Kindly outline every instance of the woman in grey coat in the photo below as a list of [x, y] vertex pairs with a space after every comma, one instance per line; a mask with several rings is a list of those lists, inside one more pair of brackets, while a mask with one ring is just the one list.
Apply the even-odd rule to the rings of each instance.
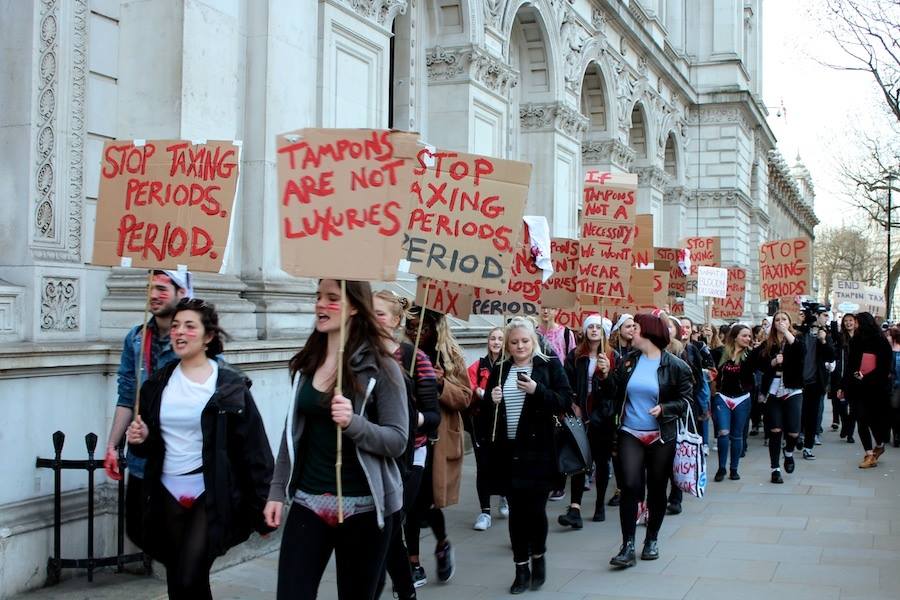
[[[267, 525], [279, 527], [286, 498], [292, 501], [282, 537], [277, 592], [278, 599], [315, 598], [322, 575], [333, 551], [336, 557], [338, 595], [342, 599], [373, 599], [384, 565], [392, 528], [402, 502], [402, 481], [395, 459], [405, 452], [409, 432], [406, 390], [398, 364], [384, 349], [383, 333], [374, 316], [371, 289], [367, 282], [346, 281], [347, 318], [340, 394], [336, 390], [340, 340], [341, 290], [338, 280], [320, 280], [317, 294], [315, 328], [305, 346], [290, 361], [293, 389], [291, 405], [283, 434], [265, 512]], [[337, 476], [335, 466], [337, 455], [336, 425], [342, 429], [342, 523], [338, 522]]]

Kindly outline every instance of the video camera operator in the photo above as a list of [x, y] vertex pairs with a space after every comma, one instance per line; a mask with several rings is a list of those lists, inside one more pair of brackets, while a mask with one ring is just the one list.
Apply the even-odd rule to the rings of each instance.
[[814, 460], [815, 456], [812, 450], [815, 444], [819, 424], [820, 406], [824, 407], [824, 397], [829, 379], [828, 363], [834, 362], [834, 348], [830, 333], [829, 324], [830, 318], [829, 307], [815, 302], [803, 302], [803, 322], [798, 328], [801, 334], [800, 338], [803, 342], [806, 348], [803, 372], [803, 399], [801, 413], [801, 429], [803, 437], [803, 459]]

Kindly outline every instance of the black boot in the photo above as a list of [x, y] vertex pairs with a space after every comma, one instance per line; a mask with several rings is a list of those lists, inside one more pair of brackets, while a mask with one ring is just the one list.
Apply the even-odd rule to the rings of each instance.
[[532, 557], [531, 564], [531, 583], [530, 590], [539, 590], [546, 580], [546, 560], [544, 555], [537, 557]]
[[580, 512], [580, 508], [575, 508], [570, 506], [565, 514], [558, 516], [558, 523], [563, 526], [575, 529], [583, 529], [583, 520]]
[[593, 522], [602, 522], [606, 520], [605, 511], [605, 507], [601, 498], [596, 504], [594, 513], [592, 519]]
[[510, 588], [510, 593], [515, 595], [523, 593], [529, 589], [531, 582], [531, 573], [528, 564], [515, 564], [515, 578]]
[[618, 554], [610, 560], [610, 565], [622, 568], [625, 568], [635, 566], [636, 563], [634, 538], [632, 537], [625, 540], [622, 545]]
[[653, 538], [654, 539], [645, 539], [645, 540], [641, 556], [641, 560], [655, 560], [659, 558], [658, 543], [657, 539]]

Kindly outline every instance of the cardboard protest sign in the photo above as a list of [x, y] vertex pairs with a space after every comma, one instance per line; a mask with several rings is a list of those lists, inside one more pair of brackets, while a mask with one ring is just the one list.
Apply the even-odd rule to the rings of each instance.
[[614, 174], [591, 171], [586, 174], [582, 213], [579, 268], [579, 295], [614, 298], [626, 298], [633, 259], [633, 253], [637, 228], [635, 220], [637, 176], [632, 174]]
[[410, 272], [436, 279], [505, 292], [510, 282], [510, 269], [522, 224], [531, 170], [531, 164], [475, 155], [426, 148], [418, 149], [413, 170], [415, 178], [411, 186], [412, 202], [403, 239], [404, 257], [410, 264]]
[[834, 280], [832, 295], [832, 307], [843, 312], [868, 312], [876, 316], [884, 316], [885, 308], [884, 290], [861, 282], [842, 280]]
[[721, 267], [721, 241], [720, 237], [714, 236], [698, 236], [685, 239], [682, 246], [690, 251], [691, 267], [690, 278], [696, 279], [699, 266], [704, 266]]
[[577, 302], [577, 287], [579, 252], [579, 240], [564, 238], [551, 238], [551, 258], [554, 269], [553, 275], [544, 283], [541, 298], [542, 306], [557, 308], [572, 308]]
[[746, 270], [737, 267], [727, 268], [728, 277], [727, 282], [727, 293], [725, 298], [716, 298], [713, 303], [711, 314], [713, 318], [724, 319], [737, 319], [742, 317], [745, 311], [746, 279]]
[[223, 260], [232, 222], [240, 161], [240, 142], [208, 141], [196, 144], [183, 140], [113, 140], [105, 142], [102, 155], [92, 264], [96, 265], [176, 269], [180, 264], [193, 271], [218, 272], [223, 268]]
[[523, 234], [517, 247], [509, 270], [510, 280], [507, 290], [502, 292], [483, 288], [475, 288], [472, 309], [473, 313], [483, 315], [538, 315], [541, 304], [543, 281], [543, 272], [535, 263], [527, 233], [527, 228], [523, 228]]
[[[431, 279], [424, 277], [418, 277], [415, 303], [418, 307], [424, 304], [427, 308], [439, 313], [448, 315], [467, 321], [471, 314], [472, 305], [474, 294], [474, 287]], [[425, 302], [426, 296], [427, 290], [427, 303]]]
[[412, 179], [411, 163], [416, 151], [416, 135], [397, 131], [358, 129], [304, 129], [277, 136], [277, 194], [279, 209], [281, 269], [295, 276], [320, 277], [355, 280], [394, 280], [400, 256], [405, 217], [409, 210], [409, 189]]
[[653, 244], [653, 214], [638, 214], [635, 219], [636, 231], [633, 254], [633, 268], [646, 269], [665, 270], [656, 268], [654, 263], [655, 255]]
[[806, 295], [809, 290], [811, 249], [810, 239], [803, 237], [790, 239], [765, 242], [760, 248], [759, 255], [761, 286], [760, 284], [761, 298], [765, 300]]
[[632, 270], [630, 282], [629, 298], [631, 303], [642, 309], [664, 308], [668, 303], [669, 273], [652, 270], [641, 270]]
[[722, 268], [714, 267], [700, 266], [698, 269], [698, 280], [697, 291], [699, 296], [719, 298], [725, 298], [727, 294], [728, 270]]

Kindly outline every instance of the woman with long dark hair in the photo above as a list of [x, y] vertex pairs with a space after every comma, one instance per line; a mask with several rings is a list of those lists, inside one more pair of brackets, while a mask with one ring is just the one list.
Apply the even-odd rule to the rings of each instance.
[[[476, 490], [481, 510], [473, 526], [475, 530], [484, 531], [490, 528], [492, 524], [489, 484], [488, 460], [489, 444], [479, 439], [474, 428], [474, 423], [477, 418], [481, 403], [487, 391], [487, 382], [493, 368], [501, 359], [503, 353], [504, 329], [497, 326], [488, 333], [486, 355], [473, 362], [467, 370], [474, 397], [473, 401], [465, 415], [465, 428], [470, 433], [476, 464]], [[504, 496], [500, 496], [498, 512], [502, 518], [507, 518], [509, 514], [508, 502]]]
[[659, 557], [658, 534], [664, 519], [667, 504], [666, 489], [673, 465], [677, 424], [692, 400], [692, 378], [690, 367], [680, 359], [665, 351], [670, 342], [668, 326], [664, 319], [652, 314], [637, 314], [634, 319], [636, 324], [633, 342], [633, 351], [622, 359], [616, 369], [607, 376], [600, 375], [600, 397], [606, 401], [614, 401], [620, 424], [617, 437], [617, 448], [622, 478], [619, 482], [622, 491], [620, 521], [623, 543], [618, 554], [609, 561], [611, 565], [622, 568], [635, 566], [635, 534], [638, 505], [645, 491], [649, 513], [646, 538], [641, 556], [642, 560], [654, 560]]
[[[483, 398], [477, 427], [483, 440], [494, 440], [491, 446], [491, 483], [497, 493], [506, 495], [509, 503], [509, 529], [516, 575], [509, 592], [516, 594], [539, 589], [546, 579], [546, 545], [548, 530], [546, 510], [549, 493], [559, 476], [554, 458], [554, 417], [566, 410], [572, 400], [569, 384], [561, 363], [541, 352], [534, 324], [528, 318], [514, 317], [505, 328], [505, 346], [508, 359], [495, 366], [487, 383], [491, 393]], [[495, 437], [493, 425], [497, 414]]]
[[222, 353], [225, 334], [220, 327], [214, 306], [199, 299], [182, 299], [174, 310], [170, 336], [177, 359], [156, 373], [142, 387], [140, 412], [126, 432], [130, 451], [146, 459], [142, 511], [130, 519], [129, 536], [139, 526], [134, 539], [147, 554], [165, 565], [169, 598], [176, 600], [211, 599], [209, 572], [214, 559], [248, 538], [253, 529], [264, 534], [272, 530], [264, 524], [262, 512], [273, 470], [273, 458], [261, 418], [249, 390], [251, 382], [241, 373], [216, 357]]
[[834, 340], [835, 346], [835, 368], [831, 375], [830, 393], [833, 397], [833, 421], [840, 424], [840, 438], [849, 443], [855, 443], [854, 437], [855, 427], [855, 416], [850, 408], [849, 391], [846, 387], [845, 378], [849, 364], [849, 352], [850, 342], [855, 334], [857, 327], [857, 323], [855, 315], [847, 313], [841, 319], [841, 330]]
[[858, 435], [866, 455], [858, 467], [865, 469], [877, 466], [879, 457], [884, 453], [884, 444], [888, 436], [887, 409], [893, 359], [890, 344], [884, 337], [873, 316], [868, 311], [856, 314], [858, 328], [849, 345], [848, 365], [845, 371], [844, 382], [852, 404], [851, 409], [856, 417]]
[[715, 481], [721, 481], [725, 478], [730, 449], [731, 455], [729, 479], [739, 480], [739, 462], [744, 449], [744, 430], [749, 417], [753, 400], [751, 396], [755, 387], [753, 362], [750, 358], [752, 339], [751, 329], [745, 324], [738, 323], [732, 326], [726, 336], [723, 354], [717, 369], [716, 385], [717, 392], [713, 400], [713, 406], [716, 413], [718, 456], [719, 468], [714, 477]]
[[419, 560], [419, 531], [422, 523], [427, 522], [436, 538], [435, 554], [438, 580], [447, 583], [455, 571], [453, 550], [447, 534], [445, 518], [442, 509], [458, 503], [462, 473], [463, 451], [463, 426], [462, 413], [470, 404], [472, 396], [462, 351], [452, 334], [445, 315], [414, 305], [409, 309], [404, 331], [408, 339], [414, 341], [418, 338], [419, 347], [432, 362], [436, 376], [441, 417], [436, 440], [429, 448], [418, 496], [407, 522], [406, 534], [415, 585], [419, 587], [426, 583], [426, 573]]
[[[406, 389], [397, 361], [385, 350], [386, 335], [374, 316], [371, 289], [367, 282], [346, 281], [346, 311], [342, 311], [341, 282], [324, 278], [318, 284], [314, 330], [302, 349], [289, 361], [293, 392], [265, 510], [266, 522], [273, 527], [280, 526], [285, 499], [292, 500], [281, 544], [278, 572], [277, 597], [281, 600], [316, 597], [322, 575], [333, 552], [336, 556], [337, 588], [341, 600], [374, 599], [384, 566], [395, 518], [403, 503], [403, 487], [396, 459], [406, 450], [409, 424]], [[336, 469], [337, 447], [335, 425], [342, 429], [342, 498], [343, 523], [339, 524]], [[338, 372], [342, 312], [346, 315], [346, 331], [339, 383]]]
[[[585, 421], [593, 459], [596, 465], [595, 478], [597, 496], [592, 520], [596, 522], [605, 521], [605, 496], [609, 479], [609, 468], [615, 433], [615, 417], [611, 403], [594, 402], [595, 392], [598, 386], [597, 373], [608, 373], [615, 363], [614, 353], [609, 347], [601, 315], [593, 314], [584, 319], [582, 340], [576, 348], [569, 353], [564, 366], [572, 393], [571, 412]], [[571, 502], [565, 514], [558, 516], [558, 524], [580, 530], [583, 526], [581, 504], [585, 489], [586, 473], [571, 476]]]
[[786, 473], [793, 473], [795, 466], [793, 452], [796, 447], [801, 424], [802, 391], [804, 374], [805, 345], [793, 334], [791, 316], [783, 310], [775, 313], [766, 342], [759, 346], [755, 352], [755, 365], [762, 373], [762, 393], [766, 394], [765, 425], [769, 432], [768, 444], [771, 469], [771, 482], [777, 484], [784, 483], [781, 471], [782, 440], [784, 437], [784, 465]]
[[[373, 296], [374, 314], [387, 338], [384, 343], [386, 350], [398, 361], [405, 378], [413, 363], [411, 383], [406, 392], [411, 393], [413, 415], [410, 424], [414, 429], [413, 443], [409, 456], [405, 455], [399, 464], [403, 481], [403, 515], [410, 513], [418, 495], [427, 455], [428, 444], [436, 437], [440, 419], [437, 397], [437, 382], [432, 363], [426, 354], [407, 342], [398, 342], [396, 338], [408, 307], [407, 300], [388, 290], [381, 290]], [[394, 592], [400, 600], [415, 599], [416, 595], [407, 546], [404, 540], [404, 529], [413, 531], [407, 519], [403, 519], [403, 526], [395, 522], [386, 562], [386, 571], [391, 576]], [[417, 537], [420, 529], [415, 527], [414, 532]]]

